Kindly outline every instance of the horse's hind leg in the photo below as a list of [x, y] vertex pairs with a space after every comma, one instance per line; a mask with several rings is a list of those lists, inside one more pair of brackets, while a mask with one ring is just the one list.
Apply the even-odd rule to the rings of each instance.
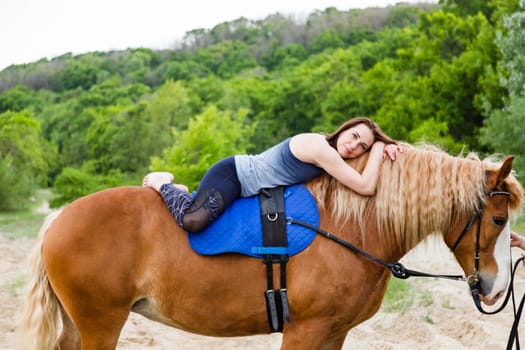
[[63, 350], [81, 350], [80, 343], [80, 336], [77, 329], [67, 314], [61, 306], [60, 308], [62, 318], [62, 322], [63, 326], [61, 334], [58, 341], [58, 349]]
[[[62, 333], [67, 345], [72, 344], [80, 344], [80, 347], [73, 347], [70, 349], [92, 350], [113, 350], [116, 348], [121, 331], [129, 315], [129, 308], [123, 307], [113, 307], [99, 308], [92, 303], [86, 303], [81, 306], [70, 311], [71, 316], [68, 333]], [[76, 336], [80, 339], [79, 343], [75, 338]], [[71, 348], [66, 347], [59, 350]]]

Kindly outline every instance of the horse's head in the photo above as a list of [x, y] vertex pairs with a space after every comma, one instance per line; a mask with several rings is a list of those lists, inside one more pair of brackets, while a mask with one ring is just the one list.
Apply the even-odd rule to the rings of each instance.
[[479, 293], [481, 301], [488, 305], [494, 304], [504, 293], [509, 282], [511, 265], [509, 212], [518, 210], [523, 198], [523, 190], [511, 174], [513, 157], [508, 155], [503, 161], [499, 168], [488, 168], [484, 171], [486, 175], [484, 193], [477, 208], [471, 213], [457, 216], [457, 223], [445, 237], [445, 241], [454, 254], [468, 278], [469, 285]]

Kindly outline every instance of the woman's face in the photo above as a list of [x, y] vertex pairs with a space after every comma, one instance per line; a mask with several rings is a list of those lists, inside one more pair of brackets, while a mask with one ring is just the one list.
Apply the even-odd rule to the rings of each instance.
[[374, 142], [374, 136], [372, 132], [369, 127], [362, 123], [361, 123], [342, 132], [339, 136], [337, 140], [337, 150], [341, 157], [345, 159], [354, 158], [358, 157], [371, 147]]

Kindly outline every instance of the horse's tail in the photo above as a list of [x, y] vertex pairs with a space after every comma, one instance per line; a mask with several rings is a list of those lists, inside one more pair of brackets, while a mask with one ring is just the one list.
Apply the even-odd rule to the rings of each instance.
[[60, 213], [59, 211], [50, 214], [44, 222], [38, 234], [37, 240], [33, 251], [30, 257], [31, 276], [22, 317], [18, 331], [20, 340], [19, 345], [19, 349], [54, 349], [56, 346], [58, 330], [60, 323], [59, 313], [60, 309], [59, 302], [49, 282], [47, 274], [44, 267], [42, 252], [42, 248], [45, 234], [53, 222]]

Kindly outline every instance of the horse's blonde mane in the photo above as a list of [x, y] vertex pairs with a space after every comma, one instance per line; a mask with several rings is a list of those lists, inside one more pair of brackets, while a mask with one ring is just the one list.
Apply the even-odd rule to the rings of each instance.
[[[375, 220], [380, 233], [390, 232], [389, 237], [381, 237], [390, 245], [399, 246], [407, 250], [413, 247], [430, 234], [442, 232], [453, 222], [456, 214], [461, 215], [475, 209], [483, 197], [485, 170], [497, 168], [498, 164], [492, 160], [481, 161], [476, 154], [471, 153], [466, 156], [452, 156], [434, 146], [426, 145], [413, 146], [405, 144], [403, 152], [396, 161], [385, 160], [381, 169], [375, 196], [367, 197], [357, 194], [326, 174], [308, 183], [309, 187], [321, 208], [331, 211], [333, 216], [342, 223], [352, 220], [364, 228], [366, 223]], [[507, 179], [507, 187], [511, 193], [510, 208], [513, 213], [521, 207], [523, 196], [523, 190], [514, 176], [510, 175]], [[348, 161], [352, 166], [361, 171], [366, 163], [367, 157]]]

